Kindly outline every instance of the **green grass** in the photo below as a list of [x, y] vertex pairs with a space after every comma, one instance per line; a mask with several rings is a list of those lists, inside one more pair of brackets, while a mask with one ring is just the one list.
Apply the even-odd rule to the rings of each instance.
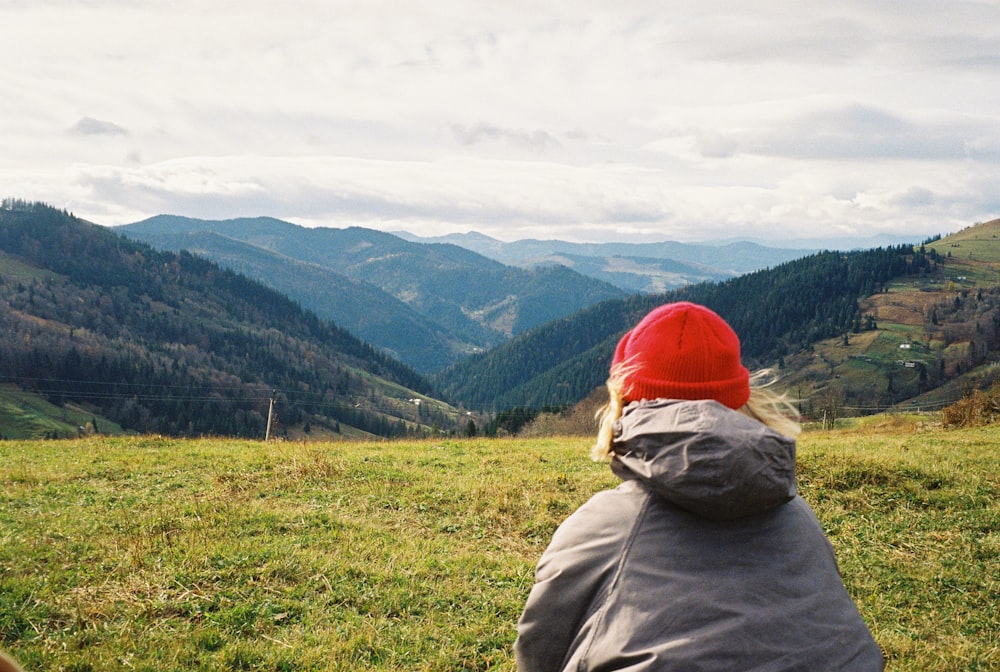
[[800, 459], [800, 491], [814, 506], [837, 552], [845, 581], [883, 649], [889, 654], [891, 670], [1000, 670], [1000, 620], [995, 609], [1000, 597], [1000, 465], [996, 449], [998, 428], [949, 432], [904, 430], [890, 422], [880, 429], [806, 435]]
[[[615, 485], [607, 467], [587, 460], [588, 439], [477, 440], [382, 443], [289, 443], [96, 437], [77, 441], [0, 441], [0, 645], [31, 670], [514, 670], [511, 643], [536, 562], [558, 523], [594, 492]], [[911, 425], [869, 426], [854, 432], [804, 434], [800, 442], [801, 492], [813, 504], [838, 552], [845, 580], [895, 670], [984, 670], [1000, 668], [1000, 623], [994, 606], [1000, 601], [997, 429], [921, 432]]]
[[93, 421], [96, 419], [100, 433], [109, 434], [120, 434], [124, 432], [120, 426], [102, 417], [76, 407], [66, 406], [55, 406], [36, 394], [21, 390], [12, 385], [0, 385], [0, 439], [44, 438], [48, 436], [64, 438], [77, 436], [82, 426], [86, 432], [93, 432]]
[[[956, 233], [942, 240], [926, 245], [927, 250], [935, 249], [940, 256], [957, 261], [970, 259], [996, 263], [1000, 263], [1000, 220], [996, 220], [990, 224]], [[951, 252], [951, 258], [946, 257]]]

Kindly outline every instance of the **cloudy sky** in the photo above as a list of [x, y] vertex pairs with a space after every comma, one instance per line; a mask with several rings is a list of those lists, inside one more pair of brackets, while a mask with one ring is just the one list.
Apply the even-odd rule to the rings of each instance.
[[1000, 214], [1000, 0], [769, 0], [746, 2], [655, 0], [454, 0], [345, 2], [338, 0], [0, 0], [0, 87], [0, 195], [44, 201], [97, 223], [115, 226], [165, 212], [209, 219], [267, 215], [310, 226], [360, 226], [430, 235], [476, 230], [507, 240], [529, 237], [577, 240], [708, 240], [739, 237], [785, 242], [801, 237], [945, 234]]

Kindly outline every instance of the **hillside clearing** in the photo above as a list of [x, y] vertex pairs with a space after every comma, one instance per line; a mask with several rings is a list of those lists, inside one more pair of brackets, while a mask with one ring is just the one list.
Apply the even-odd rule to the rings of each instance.
[[[558, 523], [594, 492], [616, 483], [606, 467], [586, 459], [588, 439], [479, 440], [372, 443], [300, 443], [93, 437], [72, 441], [0, 443], [0, 646], [34, 670], [514, 670], [510, 645], [537, 559]], [[890, 424], [881, 429], [805, 434], [800, 441], [800, 491], [814, 506], [837, 551], [845, 581], [895, 670], [982, 670], [1000, 667], [1000, 578], [996, 561], [1000, 550], [1000, 460], [995, 449], [1000, 429], [913, 432]]]

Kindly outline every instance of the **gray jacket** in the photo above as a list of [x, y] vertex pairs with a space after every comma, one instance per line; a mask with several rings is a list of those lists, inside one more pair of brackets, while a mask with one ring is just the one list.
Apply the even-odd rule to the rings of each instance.
[[658, 401], [631, 403], [616, 427], [611, 468], [624, 482], [616, 489], [599, 493], [561, 524], [537, 566], [536, 580], [519, 623], [515, 652], [519, 671], [526, 672], [638, 670], [674, 672], [849, 670], [859, 672], [883, 670], [883, 656], [842, 583], [832, 548], [810, 507], [796, 494], [794, 441], [714, 401]]

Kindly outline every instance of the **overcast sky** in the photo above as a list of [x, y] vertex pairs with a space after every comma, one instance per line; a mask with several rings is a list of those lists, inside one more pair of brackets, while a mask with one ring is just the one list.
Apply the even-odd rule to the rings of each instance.
[[1000, 215], [1000, 0], [743, 1], [609, 0], [425, 0], [343, 2], [336, 0], [0, 0], [0, 195], [44, 201], [100, 224], [116, 225], [163, 213], [209, 218], [267, 215], [310, 226], [358, 226], [430, 235], [477, 230], [505, 240], [531, 237], [576, 240], [705, 240], [740, 237], [784, 241], [804, 236], [947, 233]]

